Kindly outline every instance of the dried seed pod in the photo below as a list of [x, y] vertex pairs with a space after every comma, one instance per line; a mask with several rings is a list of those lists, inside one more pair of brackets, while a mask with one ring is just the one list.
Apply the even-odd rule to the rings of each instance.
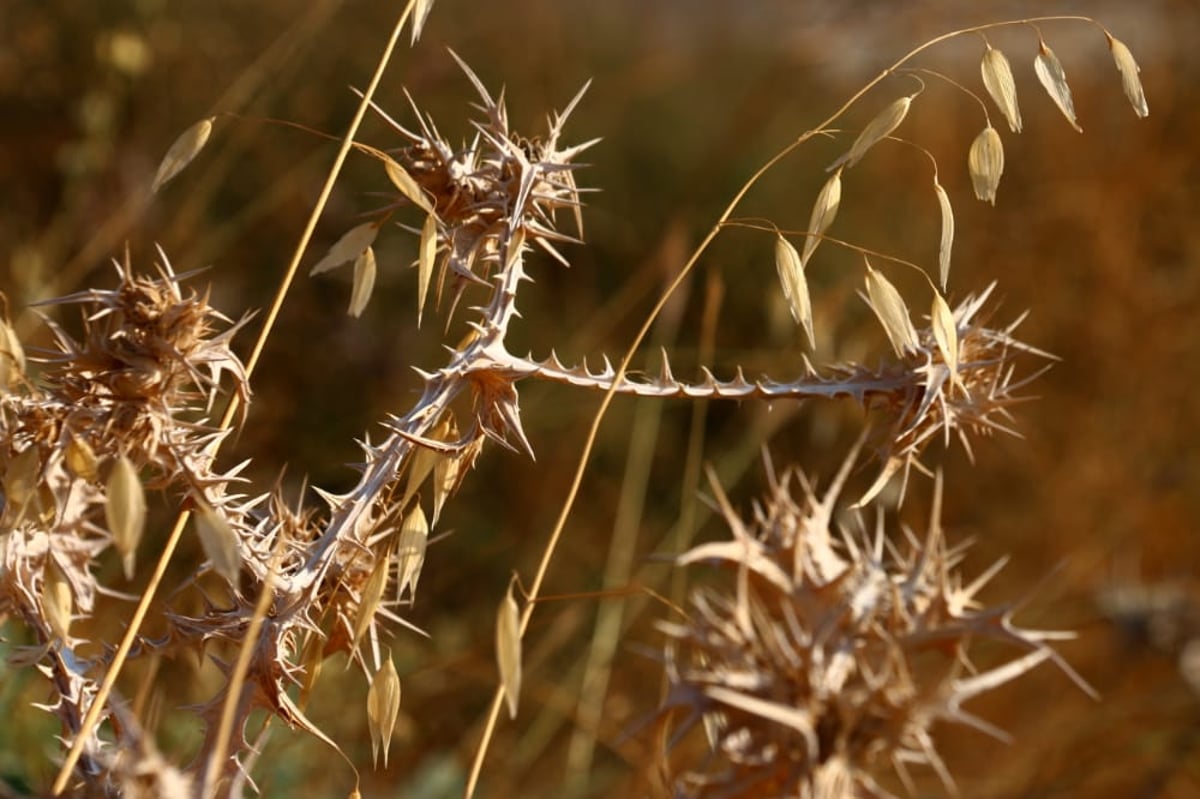
[[348, 310], [348, 314], [353, 317], [359, 317], [365, 308], [373, 291], [377, 272], [376, 261], [372, 247], [368, 246], [359, 257], [355, 260], [352, 291]]
[[510, 587], [498, 610], [496, 633], [497, 659], [501, 683], [504, 693], [510, 717], [515, 718], [518, 707], [521, 679], [521, 649], [519, 609]]
[[975, 193], [978, 199], [995, 204], [997, 188], [1004, 169], [1004, 156], [1003, 145], [999, 135], [992, 126], [988, 125], [976, 138], [972, 144], [969, 152], [968, 165]]
[[1114, 61], [1122, 79], [1123, 90], [1138, 116], [1144, 118], [1149, 114], [1148, 106], [1144, 94], [1144, 90], [1139, 77], [1140, 69], [1130, 51], [1125, 44], [1106, 31], [1105, 32]]
[[380, 750], [382, 750], [384, 767], [387, 767], [390, 744], [398, 717], [401, 698], [401, 685], [392, 659], [390, 655], [373, 677], [368, 692], [367, 705], [368, 725], [372, 744], [373, 762], [377, 764]]
[[26, 519], [31, 515], [36, 515], [39, 496], [38, 490], [41, 480], [42, 465], [40, 453], [36, 446], [29, 446], [10, 460], [4, 473], [4, 505], [6, 511], [14, 513], [16, 519]]
[[825, 233], [834, 221], [840, 204], [841, 196], [841, 177], [842, 169], [838, 168], [823, 186], [818, 195], [811, 213], [808, 231], [810, 235], [806, 237], [800, 261], [802, 268], [806, 266], [812, 254], [821, 241], [821, 235]]
[[955, 224], [952, 207], [947, 193], [935, 176], [934, 181], [935, 192], [938, 200], [941, 218], [941, 232], [939, 246], [939, 280], [942, 290], [946, 289], [951, 263], [951, 253], [955, 229]]
[[196, 157], [206, 144], [212, 131], [214, 117], [210, 117], [192, 125], [179, 136], [171, 146], [158, 167], [151, 189], [152, 193], [157, 193], [159, 189], [183, 170]]
[[852, 145], [849, 151], [830, 166], [830, 171], [844, 164], [848, 168], [855, 166], [870, 148], [891, 134], [904, 121], [916, 94], [896, 99], [881, 111], [861, 132]]
[[143, 487], [135, 467], [124, 454], [117, 459], [110, 475], [106, 488], [105, 514], [113, 544], [121, 559], [126, 579], [132, 579], [135, 565], [136, 550], [144, 531], [146, 511], [146, 502]]
[[881, 323], [897, 356], [902, 358], [910, 352], [915, 352], [918, 348], [918, 337], [907, 308], [899, 292], [886, 278], [883, 274], [873, 269], [868, 261], [866, 284], [869, 304]]
[[1074, 107], [1072, 94], [1061, 63], [1055, 54], [1044, 41], [1039, 39], [1039, 54], [1035, 57], [1034, 68], [1039, 81], [1070, 124], [1078, 133], [1083, 131], [1078, 123]]
[[418, 40], [433, 6], [434, 0], [416, 0], [412, 13], [411, 32], [411, 44], [415, 44]]
[[988, 93], [1004, 115], [1012, 131], [1018, 133], [1022, 130], [1022, 121], [1018, 103], [1015, 82], [1010, 64], [1001, 51], [988, 44], [981, 63], [981, 71], [983, 82]]
[[800, 256], [790, 242], [782, 236], [777, 236], [775, 247], [775, 262], [783, 292], [795, 321], [803, 327], [811, 347], [815, 347], [815, 337], [810, 299], [804, 271]]
[[195, 497], [195, 527], [203, 549], [215, 571], [231, 584], [236, 586], [241, 566], [241, 555], [238, 539], [229, 521], [202, 499]]
[[327, 253], [310, 271], [310, 275], [316, 275], [333, 269], [347, 263], [355, 262], [373, 242], [379, 231], [378, 223], [368, 222], [356, 226], [342, 236], [330, 249]]

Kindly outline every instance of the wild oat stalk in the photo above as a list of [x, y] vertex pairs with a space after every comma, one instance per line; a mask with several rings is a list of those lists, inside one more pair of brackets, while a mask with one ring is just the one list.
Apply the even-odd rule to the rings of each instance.
[[[665, 398], [760, 400], [850, 399], [875, 412], [872, 445], [883, 468], [859, 505], [869, 503], [893, 474], [913, 469], [930, 441], [1008, 430], [1008, 409], [1029, 377], [1015, 377], [1015, 357], [1042, 354], [1014, 338], [1016, 323], [990, 327], [989, 288], [951, 307], [945, 296], [953, 237], [953, 208], [934, 177], [944, 224], [927, 323], [917, 323], [888, 277], [868, 264], [863, 292], [893, 348], [878, 364], [808, 364], [799, 377], [718, 378], [706, 369], [696, 382], [677, 379], [665, 354], [658, 376], [632, 380], [628, 369], [650, 325], [757, 181], [803, 143], [831, 128], [871, 89], [935, 44], [966, 34], [1060, 18], [1001, 23], [949, 33], [918, 47], [870, 82], [828, 119], [784, 148], [747, 181], [664, 294], [617, 366], [564, 365], [555, 355], [514, 355], [506, 342], [530, 253], [539, 249], [565, 264], [560, 248], [582, 235], [576, 158], [593, 143], [565, 144], [564, 127], [582, 91], [531, 140], [510, 129], [505, 105], [460, 61], [478, 97], [473, 139], [456, 147], [413, 104], [414, 126], [388, 120], [400, 142], [352, 145], [380, 162], [396, 191], [395, 203], [345, 235], [313, 271], [355, 263], [352, 314], [369, 302], [376, 266], [372, 245], [390, 214], [410, 206], [423, 212], [418, 261], [419, 321], [431, 287], [454, 314], [466, 296], [469, 334], [454, 346], [444, 367], [420, 372], [425, 387], [414, 407], [386, 418], [380, 441], [364, 435], [358, 483], [343, 494], [320, 492], [324, 507], [291, 507], [277, 490], [254, 492], [239, 476], [244, 464], [219, 472], [212, 465], [229, 427], [209, 421], [220, 400], [244, 410], [261, 337], [247, 369], [229, 348], [237, 329], [172, 270], [164, 254], [148, 276], [124, 260], [113, 289], [80, 292], [53, 302], [82, 307], [82, 333], [77, 339], [49, 321], [56, 343], [40, 375], [29, 375], [23, 348], [7, 324], [0, 339], [0, 462], [4, 493], [0, 611], [23, 622], [38, 643], [17, 656], [47, 678], [70, 753], [62, 775], [87, 795], [238, 796], [250, 783], [247, 764], [256, 750], [248, 716], [258, 708], [335, 746], [303, 713], [292, 693], [311, 691], [322, 660], [343, 652], [370, 674], [369, 717], [374, 748], [386, 758], [400, 695], [399, 677], [380, 643], [415, 594], [431, 530], [488, 440], [528, 453], [517, 384], [531, 378], [605, 393], [568, 495], [521, 610], [513, 593], [502, 601], [498, 627], [501, 679], [467, 790], [474, 788], [502, 700], [517, 713], [522, 639], [573, 503], [601, 420], [615, 394]], [[831, 529], [832, 512], [853, 458], [821, 499], [797, 471], [804, 496], [795, 500], [785, 474], [750, 523], [741, 522], [715, 484], [720, 510], [735, 540], [693, 548], [679, 562], [718, 561], [737, 577], [733, 593], [699, 592], [689, 621], [667, 625], [668, 709], [686, 708], [706, 729], [714, 757], [678, 776], [680, 794], [840, 796], [880, 795], [871, 774], [881, 761], [929, 763], [950, 784], [930, 736], [930, 723], [942, 719], [988, 727], [961, 710], [961, 702], [1050, 658], [1067, 668], [1044, 642], [1056, 636], [1015, 628], [1006, 611], [980, 611], [971, 605], [982, 580], [963, 588], [954, 571], [960, 551], [947, 544], [939, 522], [940, 478], [928, 535], [893, 544], [884, 535]], [[148, 495], [165, 494], [191, 513], [207, 558], [188, 581], [206, 592], [202, 610], [164, 612], [159, 638], [140, 633], [147, 595], [121, 648], [93, 647], [76, 631], [95, 613], [100, 561], [111, 548], [128, 574], [135, 570]], [[124, 658], [187, 650], [239, 654], [224, 667], [230, 684], [198, 710], [207, 732], [194, 766], [168, 765], [111, 687]], [[810, 216], [802, 253], [776, 228], [776, 269], [797, 323], [815, 340], [806, 271], [844, 201], [842, 177], [919, 110], [918, 91], [884, 105], [838, 160]], [[979, 198], [994, 201], [1004, 161], [999, 135], [987, 120], [968, 161]], [[983, 83], [1014, 131], [1022, 126], [1006, 58], [986, 45]], [[965, 678], [970, 636], [994, 636], [1030, 650], [1022, 659]], [[1040, 39], [1037, 75], [1070, 122], [1076, 124], [1062, 66]], [[187, 132], [165, 161], [157, 184], [173, 178], [212, 133], [207, 122]], [[1132, 55], [1106, 32], [1127, 95], [1142, 116], [1147, 111]], [[932, 646], [949, 654], [946, 669], [928, 684], [912, 668], [913, 655]], [[430, 3], [411, 3], [405, 13], [424, 21]], [[559, 230], [562, 215], [574, 219], [574, 235]], [[300, 262], [316, 213], [288, 272]]]

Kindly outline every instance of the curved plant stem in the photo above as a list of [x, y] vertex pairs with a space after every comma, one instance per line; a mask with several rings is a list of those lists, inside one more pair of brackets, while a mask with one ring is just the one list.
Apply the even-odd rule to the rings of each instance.
[[[246, 364], [246, 378], [250, 378], [257, 364], [306, 251], [363, 119], [397, 42], [401, 29], [411, 15], [416, 0], [409, 0], [397, 21], [387, 45], [344, 137], [336, 157], [273, 300]], [[161, 582], [191, 513], [185, 510], [179, 514], [166, 542], [149, 583], [145, 589], [124, 636], [85, 717], [52, 787], [52, 795], [61, 794], [103, 709]], [[226, 430], [230, 427], [240, 405], [239, 397], [234, 393], [219, 423], [219, 429]], [[226, 702], [237, 702], [237, 696], [231, 692]], [[246, 637], [247, 644], [253, 641], [253, 637]]]
[[[1074, 15], [1058, 15], [984, 24], [956, 30], [931, 39], [911, 50], [865, 84], [823, 122], [802, 134], [770, 158], [743, 184], [654, 306], [621, 359], [610, 387], [603, 397], [590, 425], [571, 484], [548, 540], [527, 595], [528, 599], [522, 610], [520, 632], [523, 636], [529, 625], [542, 585], [576, 499], [602, 422], [632, 361], [652, 326], [667, 303], [686, 279], [748, 193], [766, 173], [802, 145], [835, 123], [868, 92], [917, 55], [949, 39], [986, 30], [1043, 22], [1072, 20], [1095, 23], [1090, 17]], [[464, 792], [467, 799], [473, 796], [504, 699], [504, 688], [497, 685]]]

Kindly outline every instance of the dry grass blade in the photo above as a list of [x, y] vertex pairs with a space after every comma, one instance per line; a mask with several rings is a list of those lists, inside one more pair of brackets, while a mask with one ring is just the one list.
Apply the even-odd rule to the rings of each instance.
[[236, 586], [241, 566], [241, 554], [236, 535], [227, 519], [201, 499], [197, 498], [194, 518], [196, 531], [206, 555], [209, 559], [214, 570], [232, 585]]
[[1018, 133], [1022, 130], [1022, 121], [1018, 103], [1015, 82], [1010, 64], [1001, 51], [988, 44], [981, 65], [981, 73], [985, 88], [1005, 117], [1012, 131]]
[[375, 284], [377, 269], [375, 256], [372, 247], [368, 246], [355, 261], [352, 289], [348, 310], [349, 315], [356, 318], [361, 315], [370, 299]]
[[981, 200], [986, 201], [994, 205], [998, 186], [1004, 167], [1004, 156], [1003, 145], [999, 133], [989, 124], [975, 139], [969, 151], [968, 164], [975, 194]]
[[498, 610], [496, 632], [497, 659], [501, 683], [510, 718], [516, 718], [521, 682], [521, 646], [519, 608], [510, 587]]
[[429, 287], [434, 270], [437, 250], [437, 217], [431, 213], [427, 216], [422, 228], [419, 247], [418, 264], [418, 314], [417, 323], [420, 327]]
[[122, 454], [115, 463], [106, 486], [107, 500], [105, 506], [106, 519], [114, 546], [121, 558], [126, 579], [133, 579], [136, 551], [144, 530], [146, 513], [146, 502], [143, 488], [136, 469], [128, 458]]
[[310, 275], [315, 275], [323, 273], [348, 263], [355, 262], [373, 243], [379, 231], [379, 225], [373, 222], [368, 222], [356, 226], [342, 236], [330, 249], [326, 254], [310, 271]]
[[1116, 66], [1122, 78], [1123, 90], [1138, 116], [1144, 118], [1148, 116], [1149, 112], [1142, 84], [1139, 77], [1140, 69], [1131, 52], [1125, 44], [1106, 31], [1107, 40]]
[[1035, 57], [1034, 68], [1039, 81], [1053, 101], [1075, 130], [1082, 133], [1082, 129], [1077, 120], [1072, 94], [1061, 63], [1055, 54], [1043, 40], [1039, 40], [1039, 54]]
[[881, 111], [861, 132], [852, 145], [849, 151], [829, 167], [830, 171], [844, 164], [848, 168], [855, 166], [870, 148], [891, 134], [904, 120], [916, 95], [915, 94], [895, 100]]
[[952, 206], [947, 192], [934, 176], [934, 187], [939, 205], [941, 220], [941, 232], [939, 246], [939, 282], [943, 292], [946, 288], [951, 264], [951, 255], [955, 230], [955, 223]]
[[806, 266], [812, 254], [820, 243], [821, 237], [831, 226], [839, 209], [841, 197], [841, 177], [842, 169], [838, 168], [823, 186], [818, 195], [811, 213], [808, 230], [810, 234], [805, 240], [803, 251], [800, 260], [802, 266]]
[[392, 659], [390, 655], [373, 677], [368, 693], [367, 704], [368, 726], [372, 744], [373, 761], [377, 766], [379, 753], [382, 749], [384, 767], [387, 767], [390, 744], [398, 717], [401, 698], [401, 685]]
[[196, 123], [183, 132], [170, 147], [160, 163], [153, 181], [151, 191], [156, 194], [159, 189], [186, 168], [205, 146], [212, 131], [214, 118], [208, 118]]
[[899, 292], [883, 274], [874, 269], [868, 261], [866, 284], [869, 304], [880, 321], [889, 340], [897, 356], [902, 358], [908, 353], [918, 350], [918, 338], [907, 308]]
[[776, 237], [775, 248], [775, 262], [783, 292], [795, 321], [803, 327], [811, 347], [815, 348], [815, 335], [812, 315], [811, 302], [806, 280], [804, 267], [800, 256], [792, 244], [781, 235]]

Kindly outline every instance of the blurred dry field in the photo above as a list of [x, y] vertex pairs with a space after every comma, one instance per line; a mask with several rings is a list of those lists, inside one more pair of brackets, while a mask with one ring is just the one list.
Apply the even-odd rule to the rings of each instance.
[[[541, 262], [514, 335], [541, 357], [551, 344], [566, 358], [620, 353], [663, 286], [750, 172], [902, 53], [943, 31], [1024, 14], [1083, 13], [1102, 21], [1138, 56], [1151, 112], [1144, 121], [1130, 113], [1102, 36], [1091, 26], [1060, 24], [1041, 29], [1067, 68], [1084, 134], [1072, 132], [1033, 80], [1036, 35], [1016, 28], [989, 37], [1014, 63], [1027, 126], [1019, 137], [1004, 132], [1008, 163], [995, 209], [971, 199], [964, 154], [979, 128], [978, 111], [959, 92], [931, 84], [904, 133], [935, 153], [958, 214], [952, 298], [998, 282], [1006, 319], [1029, 309], [1023, 340], [1061, 357], [1016, 413], [1023, 438], [978, 441], [973, 467], [957, 448], [928, 455], [948, 475], [944, 521], [954, 541], [974, 537], [968, 572], [1011, 558], [984, 598], [1028, 602], [1018, 618], [1025, 626], [1079, 631], [1060, 651], [1103, 697], [1094, 703], [1048, 666], [974, 703], [970, 709], [1013, 735], [1010, 745], [956, 729], [942, 750], [966, 797], [1200, 797], [1200, 642], [1200, 589], [1200, 225], [1200, 8], [1193, 2], [883, 3], [518, 0], [495, 4], [438, 0], [421, 43], [394, 61], [378, 99], [401, 122], [410, 118], [403, 87], [455, 137], [467, 135], [469, 87], [445, 48], [460, 54], [490, 86], [505, 85], [515, 128], [534, 129], [590, 78], [594, 82], [568, 129], [575, 140], [602, 137], [579, 181], [597, 189], [585, 211], [586, 245], [567, 248], [570, 270]], [[397, 10], [382, 2], [5, 2], [0, 17], [0, 287], [24, 333], [34, 329], [29, 303], [113, 279], [107, 260], [129, 247], [143, 263], [160, 243], [179, 271], [208, 266], [215, 305], [232, 316], [267, 304], [333, 156], [342, 133]], [[599, 717], [578, 704], [599, 608], [663, 581], [675, 524], [696, 499], [680, 475], [695, 408], [622, 400], [610, 415], [527, 645], [523, 710], [493, 741], [480, 796], [641, 796], [652, 749], [636, 730], [659, 701], [657, 603], [630, 600]], [[550, 385], [528, 385], [522, 406], [537, 462], [492, 447], [443, 516], [453, 534], [430, 549], [412, 618], [431, 638], [400, 632], [393, 643], [403, 685], [402, 726], [388, 769], [364, 774], [364, 796], [458, 796], [494, 683], [494, 609], [513, 571], [530, 574], [564, 495], [596, 399]], [[254, 381], [255, 401], [235, 448], [269, 482], [285, 463], [288, 479], [345, 488], [363, 428], [414, 401], [412, 367], [441, 365], [437, 332], [414, 327], [416, 237], [396, 231], [379, 239], [380, 285], [362, 320], [346, 317], [347, 281], [309, 278], [298, 283]], [[694, 283], [654, 335], [685, 373], [698, 364], [791, 377], [801, 369], [801, 343], [777, 291], [769, 243], [733, 230], [706, 257]], [[827, 478], [862, 425], [857, 409], [746, 405], [705, 408], [706, 454], [742, 507], [762, 488], [759, 449]], [[937, 246], [937, 211], [923, 155], [899, 145], [882, 146], [849, 177], [837, 228], [858, 244], [927, 263]], [[862, 282], [859, 256], [823, 246], [810, 268], [824, 360], [861, 357], [883, 340], [854, 293]], [[0, 672], [0, 775], [17, 794], [54, 774], [41, 685], [12, 668]], [[351, 771], [317, 741], [278, 730], [256, 774], [266, 796], [346, 796]], [[846, 145], [814, 141], [761, 183], [740, 214], [803, 227], [827, 166]], [[359, 764], [370, 762], [360, 673], [327, 668], [313, 718]], [[313, 261], [387, 188], [376, 164], [352, 158], [318, 231]], [[220, 111], [223, 136], [155, 200], [145, 194], [163, 151], [188, 124]], [[202, 699], [205, 682], [192, 663], [166, 663], [155, 678], [165, 707]], [[977, 85], [979, 44], [963, 41], [932, 51], [921, 63]], [[163, 728], [182, 758], [197, 731]], [[899, 77], [872, 97], [878, 105], [907, 90]], [[935, 776], [920, 773], [920, 796], [942, 795]], [[920, 477], [911, 489], [921, 508], [930, 486]], [[380, 142], [386, 127], [376, 118], [365, 136]], [[612, 584], [623, 557], [633, 573]]]

